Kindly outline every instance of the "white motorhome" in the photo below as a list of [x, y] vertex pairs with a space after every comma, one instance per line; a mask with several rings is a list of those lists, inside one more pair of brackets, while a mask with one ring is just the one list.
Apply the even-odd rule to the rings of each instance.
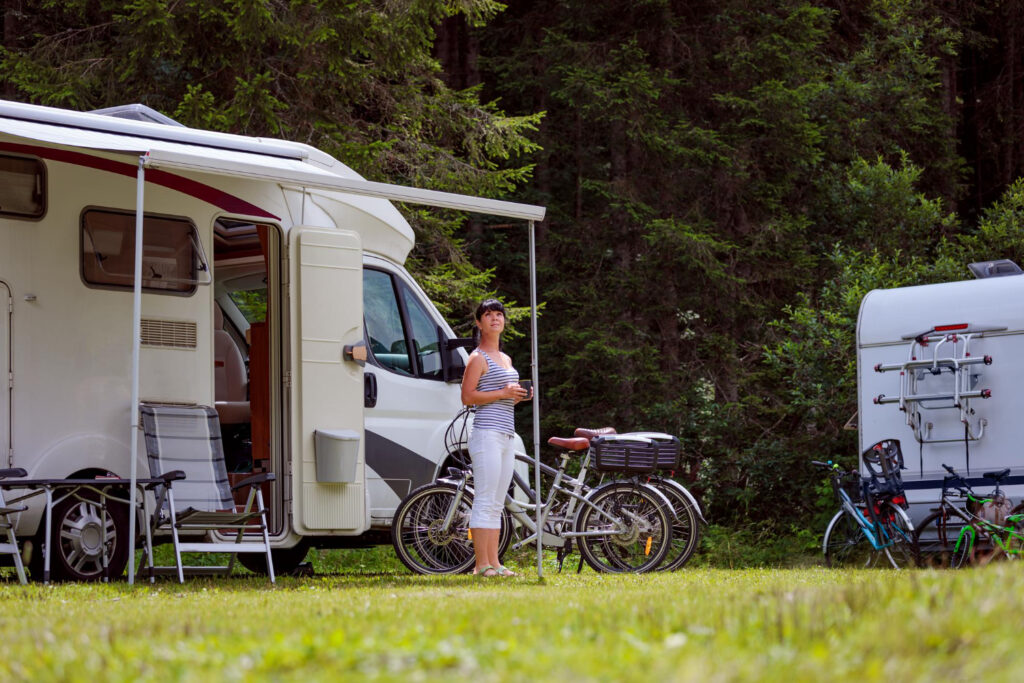
[[[277, 478], [266, 490], [278, 572], [298, 564], [310, 544], [323, 547], [370, 544], [389, 526], [394, 509], [411, 489], [434, 478], [445, 463], [444, 428], [461, 407], [458, 384], [466, 352], [445, 342], [456, 336], [402, 264], [415, 243], [412, 229], [389, 199], [537, 220], [543, 217], [543, 208], [368, 182], [335, 159], [307, 145], [188, 129], [138, 105], [97, 113], [81, 113], [0, 101], [0, 379], [0, 452], [6, 465], [25, 468], [31, 478], [67, 478], [111, 474], [128, 477], [133, 449], [139, 473], [147, 473], [132, 386], [142, 402], [210, 405], [218, 409], [232, 478], [270, 470]], [[54, 511], [53, 571], [69, 578], [91, 578], [101, 573], [97, 506], [68, 502]], [[354, 472], [341, 481], [316, 466], [316, 432], [357, 456]], [[139, 360], [133, 365], [134, 247], [137, 215], [144, 228]], [[126, 562], [127, 514], [114, 510], [107, 529], [115, 574]], [[20, 516], [17, 534], [40, 543], [40, 504]]]
[[1001, 485], [1016, 502], [1024, 496], [1024, 457], [1020, 454], [1024, 438], [1024, 421], [1019, 414], [1024, 384], [1024, 367], [1018, 354], [1024, 353], [1024, 278], [1010, 261], [970, 264], [980, 279], [873, 291], [862, 300], [857, 329], [858, 427], [861, 452], [880, 440], [894, 438], [900, 440], [907, 469], [902, 473], [913, 520], [918, 523], [940, 499], [945, 465], [952, 466], [981, 492], [991, 491], [994, 484], [980, 476], [985, 472], [1012, 469]]

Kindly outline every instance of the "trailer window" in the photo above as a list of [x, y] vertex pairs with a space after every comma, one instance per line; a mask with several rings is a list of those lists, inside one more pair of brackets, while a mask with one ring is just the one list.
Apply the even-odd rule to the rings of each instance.
[[[209, 271], [196, 228], [186, 219], [144, 215], [144, 237], [142, 286], [145, 290], [158, 293], [190, 294], [195, 291], [196, 285], [210, 283]], [[82, 213], [81, 234], [81, 270], [83, 279], [89, 286], [131, 289], [134, 285], [135, 251], [135, 214], [98, 210], [88, 210]]]
[[44, 167], [41, 161], [34, 158], [0, 155], [0, 214], [21, 218], [36, 219], [42, 217], [45, 212], [45, 186]]

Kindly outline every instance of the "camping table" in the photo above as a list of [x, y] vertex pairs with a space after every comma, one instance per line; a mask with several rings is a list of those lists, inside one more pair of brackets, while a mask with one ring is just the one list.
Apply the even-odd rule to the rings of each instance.
[[[8, 501], [14, 503], [41, 495], [45, 495], [45, 534], [43, 538], [43, 583], [50, 583], [50, 551], [52, 527], [52, 513], [54, 505], [74, 496], [91, 503], [99, 503], [101, 512], [101, 526], [103, 535], [101, 546], [103, 548], [101, 562], [104, 569], [104, 581], [109, 581], [109, 570], [106, 553], [106, 513], [108, 500], [129, 504], [130, 501], [113, 493], [110, 489], [130, 487], [131, 479], [105, 478], [56, 479], [10, 479], [0, 480], [0, 489], [32, 489], [30, 492]], [[136, 479], [136, 485], [141, 488], [149, 485], [166, 483], [163, 478]], [[93, 492], [98, 496], [98, 500], [79, 498], [82, 491]], [[142, 495], [138, 500], [143, 502], [146, 496]]]

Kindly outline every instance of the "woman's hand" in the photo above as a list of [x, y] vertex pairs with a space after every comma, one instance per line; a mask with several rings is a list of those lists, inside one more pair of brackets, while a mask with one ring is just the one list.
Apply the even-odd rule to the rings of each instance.
[[516, 382], [513, 382], [506, 385], [502, 390], [502, 398], [511, 398], [517, 403], [526, 399], [529, 395], [527, 391]]

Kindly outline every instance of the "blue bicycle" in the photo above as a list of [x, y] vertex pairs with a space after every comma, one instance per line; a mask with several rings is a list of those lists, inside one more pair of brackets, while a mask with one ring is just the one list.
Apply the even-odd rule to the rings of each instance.
[[899, 440], [884, 440], [866, 450], [861, 457], [870, 476], [862, 476], [858, 470], [846, 471], [836, 463], [813, 461], [815, 465], [829, 470], [834, 491], [840, 508], [827, 527], [822, 545], [827, 567], [867, 567], [888, 565], [897, 569], [917, 565], [918, 551], [912, 522], [906, 512], [908, 506], [899, 471], [904, 468]]

